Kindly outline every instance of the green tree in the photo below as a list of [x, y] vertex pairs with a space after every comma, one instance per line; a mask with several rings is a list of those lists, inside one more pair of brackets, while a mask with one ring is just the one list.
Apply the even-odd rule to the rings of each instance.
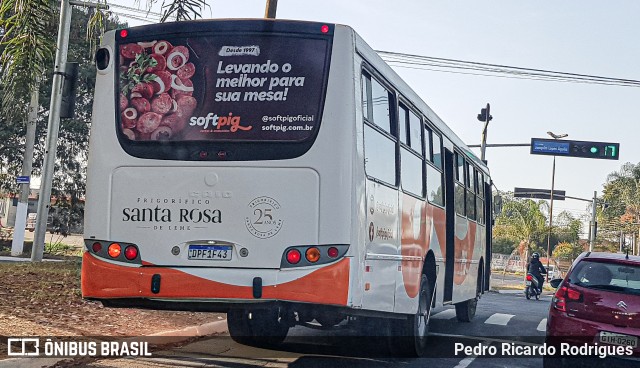
[[540, 239], [545, 232], [547, 219], [543, 211], [547, 205], [545, 201], [534, 201], [530, 199], [524, 199], [514, 198], [509, 195], [503, 195], [503, 211], [496, 219], [493, 233], [495, 238], [505, 238], [510, 239], [522, 247], [519, 251], [522, 257], [526, 257], [530, 254], [532, 247], [536, 248], [536, 239]]
[[620, 233], [631, 234], [636, 237], [640, 228], [640, 163], [634, 164], [629, 162], [622, 165], [621, 169], [608, 175], [603, 191], [603, 200], [607, 203], [606, 208], [598, 208], [598, 233], [600, 237], [611, 242], [615, 242], [619, 239]]
[[579, 255], [583, 252], [583, 247], [576, 243], [562, 242], [555, 247], [553, 254], [556, 259], [557, 258], [572, 261]]
[[[65, 223], [71, 227], [80, 223], [82, 219], [82, 208], [81, 201], [85, 191], [85, 165], [87, 158], [88, 138], [96, 73], [92, 58], [91, 45], [96, 39], [86, 39], [86, 25], [93, 15], [83, 9], [73, 9], [68, 56], [68, 60], [80, 62], [75, 115], [74, 119], [61, 119], [52, 190], [52, 196], [59, 199], [56, 205]], [[18, 189], [14, 178], [20, 174], [24, 155], [26, 126], [21, 122], [16, 122], [0, 112], [0, 139], [7, 144], [0, 145], [0, 190], [16, 194]], [[47, 78], [40, 86], [40, 104], [37, 127], [34, 162], [34, 174], [39, 175], [42, 167], [45, 137], [49, 111], [52, 80]], [[104, 26], [108, 29], [113, 29], [127, 25], [112, 19], [105, 19]], [[46, 69], [45, 75], [51, 75], [53, 71], [53, 59]]]

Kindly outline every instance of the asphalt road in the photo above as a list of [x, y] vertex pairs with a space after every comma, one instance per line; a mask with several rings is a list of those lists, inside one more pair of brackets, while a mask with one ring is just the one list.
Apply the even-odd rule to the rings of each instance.
[[[291, 330], [288, 338], [278, 351], [261, 349], [237, 344], [227, 336], [204, 338], [182, 347], [156, 352], [149, 358], [98, 360], [87, 365], [93, 367], [171, 367], [175, 366], [202, 367], [359, 367], [367, 368], [380, 367], [423, 367], [446, 368], [513, 367], [542, 367], [542, 359], [538, 357], [524, 357], [520, 355], [508, 357], [492, 357], [488, 352], [488, 347], [501, 348], [504, 343], [508, 346], [538, 346], [544, 341], [546, 318], [551, 298], [550, 294], [543, 297], [540, 301], [526, 300], [521, 292], [485, 294], [479, 302], [476, 316], [471, 323], [459, 323], [455, 318], [455, 312], [452, 306], [435, 309], [432, 313], [429, 357], [418, 359], [401, 359], [391, 357], [384, 344], [362, 336], [355, 336], [350, 328], [339, 331], [320, 331], [298, 326]], [[485, 355], [458, 353], [454, 351], [456, 342], [461, 347], [485, 349]]]

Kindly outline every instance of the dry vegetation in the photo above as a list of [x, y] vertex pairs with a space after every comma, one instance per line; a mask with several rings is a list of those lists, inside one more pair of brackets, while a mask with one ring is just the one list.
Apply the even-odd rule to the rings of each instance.
[[215, 321], [224, 316], [219, 314], [186, 312], [156, 311], [121, 308], [104, 308], [101, 303], [82, 299], [80, 288], [80, 276], [81, 258], [76, 256], [65, 256], [63, 261], [34, 263], [26, 262], [0, 263], [0, 322], [0, 336], [135, 336], [147, 335]]

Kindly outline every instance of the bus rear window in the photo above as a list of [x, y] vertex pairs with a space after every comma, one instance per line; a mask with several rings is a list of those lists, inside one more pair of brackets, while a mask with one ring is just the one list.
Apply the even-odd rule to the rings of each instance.
[[171, 37], [166, 36], [143, 39], [119, 39], [118, 98], [118, 124], [122, 146], [139, 145], [143, 142], [206, 143], [304, 142], [314, 137], [319, 126], [328, 74], [330, 39], [326, 37], [303, 37], [294, 35], [251, 33], [232, 34]]

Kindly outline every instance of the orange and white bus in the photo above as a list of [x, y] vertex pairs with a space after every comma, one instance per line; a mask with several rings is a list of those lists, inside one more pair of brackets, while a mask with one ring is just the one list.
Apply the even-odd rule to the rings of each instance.
[[478, 297], [489, 288], [492, 203], [489, 169], [352, 28], [343, 25], [277, 20], [209, 20], [143, 26], [107, 32], [96, 55], [97, 77], [89, 153], [82, 286], [83, 296], [114, 306], [220, 311], [227, 312], [230, 335], [239, 342], [282, 342], [290, 327], [315, 320], [324, 326], [336, 326], [346, 319], [371, 318], [390, 324], [389, 333], [411, 339], [398, 339], [399, 348], [412, 356], [425, 353], [430, 307], [455, 303], [458, 320], [472, 319]]

